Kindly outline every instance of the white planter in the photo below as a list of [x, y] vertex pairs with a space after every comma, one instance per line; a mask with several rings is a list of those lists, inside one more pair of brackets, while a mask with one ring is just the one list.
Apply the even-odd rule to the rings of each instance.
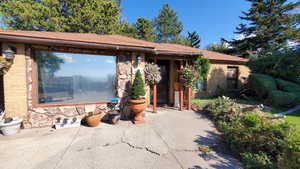
[[0, 121], [0, 129], [3, 135], [13, 135], [19, 132], [22, 120], [21, 118], [13, 118], [13, 120], [12, 121], [8, 123], [4, 123], [4, 120]]

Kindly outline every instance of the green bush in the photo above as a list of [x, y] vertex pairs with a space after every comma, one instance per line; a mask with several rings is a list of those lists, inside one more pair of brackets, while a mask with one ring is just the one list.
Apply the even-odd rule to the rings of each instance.
[[268, 103], [277, 106], [293, 106], [296, 102], [298, 99], [297, 100], [297, 95], [291, 92], [286, 92], [278, 90], [274, 90], [270, 92], [268, 97], [267, 100]]
[[255, 154], [247, 152], [248, 153], [241, 153], [241, 155], [242, 161], [245, 167], [245, 168], [250, 169], [277, 169], [277, 168], [271, 161], [266, 154], [262, 153], [258, 154]]
[[293, 81], [298, 78], [300, 77], [300, 48], [296, 49], [298, 50], [288, 50], [274, 51], [273, 53], [264, 55], [266, 56], [261, 56], [253, 58], [252, 57], [248, 63], [248, 65], [253, 73], [257, 73], [266, 74], [277, 78], [281, 78], [286, 80]]
[[255, 127], [261, 124], [262, 120], [262, 119], [259, 115], [251, 113], [248, 113], [244, 115], [242, 119], [241, 117], [242, 124], [246, 127]]
[[297, 84], [292, 82], [287, 81], [280, 79], [276, 79], [276, 83], [279, 90], [282, 90], [288, 92], [300, 92], [300, 85]]
[[298, 78], [296, 78], [292, 80], [294, 82], [299, 85], [300, 85], [300, 77]]
[[278, 163], [279, 168], [286, 169], [299, 169], [300, 167], [300, 133], [295, 133], [291, 133], [293, 134], [287, 138], [285, 143], [286, 145], [284, 148], [283, 152], [279, 158]]
[[266, 75], [253, 73], [253, 74], [250, 75], [248, 80], [248, 84], [251, 90], [258, 96], [262, 98], [263, 98], [267, 97], [270, 91], [278, 89], [277, 88], [276, 83], [274, 79], [270, 76]]
[[[235, 101], [225, 97], [219, 97], [216, 101], [206, 106], [204, 110], [213, 121], [218, 129], [222, 134], [225, 141], [231, 151], [242, 159], [242, 161], [246, 169], [299, 169], [300, 165], [299, 152], [300, 148], [299, 137], [295, 136], [296, 130], [293, 126], [281, 120], [273, 120], [266, 118], [266, 114], [257, 114], [253, 112], [244, 112], [233, 102]], [[291, 155], [294, 157], [289, 157]]]
[[218, 97], [215, 101], [205, 107], [204, 110], [208, 111], [211, 118], [216, 121], [220, 120], [225, 121], [231, 121], [231, 117], [232, 118], [237, 115], [238, 112], [234, 111], [237, 110], [238, 110], [238, 108], [234, 101], [234, 100], [224, 96], [220, 97]]
[[141, 70], [138, 70], [135, 75], [135, 77], [132, 88], [131, 98], [134, 99], [139, 99], [144, 96], [145, 96], [146, 92], [144, 87], [144, 83], [141, 72], [139, 71]]

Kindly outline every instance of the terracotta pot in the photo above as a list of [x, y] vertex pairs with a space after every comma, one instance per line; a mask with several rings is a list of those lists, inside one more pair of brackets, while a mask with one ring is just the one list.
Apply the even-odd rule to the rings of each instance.
[[96, 115], [91, 115], [86, 117], [86, 121], [87, 125], [91, 127], [95, 127], [98, 126], [101, 120], [101, 114], [94, 114]]
[[133, 122], [136, 124], [144, 123], [145, 122], [143, 118], [143, 114], [145, 110], [147, 105], [146, 100], [147, 99], [141, 99], [137, 100], [129, 100], [130, 105], [130, 109], [135, 113], [135, 116]]

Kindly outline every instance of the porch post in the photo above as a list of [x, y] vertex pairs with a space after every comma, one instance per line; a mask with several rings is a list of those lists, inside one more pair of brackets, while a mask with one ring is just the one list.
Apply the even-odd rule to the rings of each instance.
[[188, 97], [187, 95], [188, 99], [188, 110], [191, 110], [191, 106], [192, 108], [191, 103], [191, 87], [188, 87]]
[[[157, 112], [157, 86], [155, 83], [153, 86], [153, 112]], [[156, 65], [157, 61], [157, 55], [154, 55], [154, 62]]]
[[[184, 101], [184, 87], [181, 83], [180, 88], [180, 111], [183, 111]], [[183, 67], [183, 61], [180, 61], [180, 69], [184, 68]]]

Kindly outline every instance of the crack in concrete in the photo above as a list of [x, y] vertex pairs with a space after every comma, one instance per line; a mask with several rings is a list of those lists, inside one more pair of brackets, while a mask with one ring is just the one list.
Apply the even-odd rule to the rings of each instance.
[[80, 130], [80, 126], [77, 131], [74, 135], [71, 141], [63, 153], [60, 158], [57, 162], [54, 167], [54, 169], [57, 169], [62, 162], [64, 157], [71, 147], [79, 134]]
[[124, 145], [125, 144], [134, 149], [145, 150], [148, 152], [149, 152], [158, 156], [162, 155], [161, 154], [155, 151], [150, 149], [151, 148], [145, 147], [141, 147], [130, 144], [132, 143], [127, 142], [122, 139], [121, 141]]
[[172, 147], [171, 149], [170, 146], [168, 144], [163, 138], [154, 128], [150, 126], [159, 138], [161, 139], [168, 149], [168, 151], [173, 157], [176, 161], [178, 165], [179, 165], [181, 169], [184, 169], [184, 167], [182, 163], [180, 161], [172, 151]]
[[125, 141], [126, 139], [126, 132], [129, 128], [129, 125], [127, 125], [127, 127], [124, 131], [122, 135], [121, 140], [119, 142], [111, 143], [107, 143], [101, 146], [104, 147], [108, 147], [115, 146], [119, 144], [125, 144], [129, 146], [131, 148], [141, 150], [146, 150], [146, 151], [158, 156], [161, 156], [161, 154], [153, 150], [148, 147], [144, 147], [136, 146], [132, 144], [129, 142]]
[[203, 152], [201, 150], [197, 149], [172, 149], [173, 151], [178, 152]]

